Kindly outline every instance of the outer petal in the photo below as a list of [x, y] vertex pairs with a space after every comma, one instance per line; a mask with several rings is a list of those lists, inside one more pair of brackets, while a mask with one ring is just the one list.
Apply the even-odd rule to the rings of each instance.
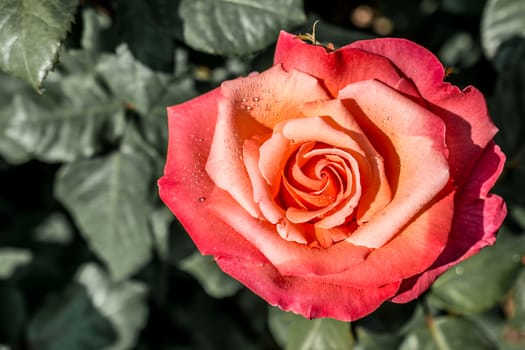
[[330, 274], [341, 272], [363, 261], [371, 250], [366, 247], [362, 247], [343, 241], [324, 249], [317, 249], [283, 239], [276, 231], [275, 225], [257, 219], [251, 216], [232, 198], [225, 192], [221, 190], [215, 190], [206, 201], [213, 210], [214, 214], [229, 225], [257, 248], [282, 275], [304, 276]]
[[428, 206], [393, 239], [382, 247], [371, 252], [364, 261], [338, 274], [317, 276], [310, 277], [314, 281], [321, 281], [359, 288], [364, 288], [391, 283], [419, 274], [429, 268], [443, 251], [448, 243], [452, 220], [454, 213], [454, 192], [448, 192], [442, 199]]
[[438, 101], [433, 101], [429, 109], [441, 116], [447, 127], [447, 131], [446, 142], [450, 149], [449, 160], [451, 171], [451, 175], [459, 187], [463, 186], [465, 181], [484, 149], [498, 131], [490, 119], [484, 97], [477, 89], [470, 87], [460, 93]]
[[[388, 59], [409, 79], [414, 82], [420, 94], [429, 104], [430, 109], [442, 117], [447, 127], [447, 143], [450, 149], [449, 161], [451, 165], [451, 175], [455, 180], [456, 184], [461, 185], [486, 146], [490, 142], [497, 131], [488, 114], [485, 100], [480, 92], [473, 87], [468, 87], [462, 91], [457, 87], [449, 83], [444, 82], [445, 74], [444, 67], [432, 53], [419, 45], [404, 39], [374, 39], [354, 42], [347, 47], [361, 49], [366, 52], [377, 54]], [[384, 80], [379, 72], [375, 79]]]
[[377, 81], [364, 81], [350, 85], [341, 91], [339, 97], [351, 99], [348, 107], [380, 154], [385, 158], [385, 164], [393, 193], [392, 200], [379, 215], [375, 216], [368, 224], [362, 226], [347, 239], [351, 243], [375, 248], [380, 247], [392, 238], [426, 205], [445, 187], [449, 179], [448, 163], [446, 157], [447, 150], [444, 143], [445, 133], [444, 125], [437, 116], [390, 88]]
[[399, 282], [381, 286], [376, 286], [364, 289], [351, 288], [329, 283], [317, 283], [307, 279], [298, 277], [288, 277], [280, 275], [278, 271], [270, 265], [264, 264], [255, 264], [231, 258], [218, 258], [217, 262], [222, 269], [240, 281], [271, 304], [276, 305], [285, 310], [294, 312], [309, 318], [330, 317], [345, 321], [352, 321], [365, 316], [377, 309], [382, 303], [393, 295], [399, 286]]
[[473, 170], [470, 177], [466, 182], [462, 192], [458, 194], [456, 207], [450, 239], [446, 248], [429, 270], [404, 281], [397, 296], [392, 301], [402, 303], [410, 301], [426, 290], [438, 276], [451, 267], [477, 253], [481, 249], [495, 242], [495, 235], [502, 223], [507, 213], [505, 203], [501, 197], [488, 193], [502, 171], [505, 158], [498, 147], [492, 142], [487, 148]]
[[206, 94], [182, 104], [174, 106], [168, 108], [169, 136], [168, 153], [163, 177], [158, 181], [160, 197], [176, 216], [190, 235], [202, 254], [242, 256], [245, 260], [263, 263], [267, 262], [266, 258], [252, 245], [225, 223], [216, 219], [210, 219], [213, 215], [208, 206], [208, 197], [215, 187], [204, 169], [206, 158], [210, 148], [213, 130], [209, 125], [215, 125], [217, 102], [220, 97], [220, 91], [216, 89]]
[[272, 129], [280, 122], [298, 117], [301, 105], [306, 102], [329, 99], [329, 96], [319, 80], [314, 77], [297, 70], [284, 70], [281, 65], [276, 65], [259, 74], [253, 74], [247, 77], [224, 82], [221, 87], [223, 94], [231, 106], [231, 112], [242, 118], [248, 117], [256, 120], [261, 124]]
[[[458, 88], [449, 83], [443, 82], [445, 74], [443, 66], [436, 57], [436, 56], [426, 49], [419, 45], [406, 39], [390, 38], [379, 38], [381, 39], [364, 40], [354, 42], [342, 48], [344, 50], [349, 48], [360, 49], [366, 52], [381, 56], [392, 62], [409, 80], [413, 81], [421, 95], [426, 99], [431, 101], [441, 99], [460, 92]], [[376, 79], [383, 81], [381, 71], [376, 75]]]
[[325, 86], [332, 96], [336, 96], [339, 90], [356, 81], [367, 80], [379, 77], [382, 82], [392, 87], [397, 86], [402, 76], [393, 64], [386, 58], [362, 50], [345, 47], [332, 52], [327, 52], [323, 47], [308, 44], [289, 33], [281, 32], [277, 44], [273, 63], [281, 63], [285, 70], [299, 70], [322, 80]]

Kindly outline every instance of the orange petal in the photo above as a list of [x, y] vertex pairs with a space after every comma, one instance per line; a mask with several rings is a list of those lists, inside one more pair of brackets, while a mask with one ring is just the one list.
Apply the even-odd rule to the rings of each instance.
[[262, 214], [269, 222], [276, 224], [285, 217], [285, 211], [274, 201], [274, 197], [271, 192], [271, 188], [260, 172], [258, 165], [260, 154], [259, 156], [260, 143], [253, 139], [246, 140], [243, 149], [244, 161], [251, 183], [253, 191], [253, 199], [255, 203], [257, 203]]
[[278, 64], [263, 72], [246, 77], [224, 82], [221, 86], [224, 96], [228, 99], [235, 109], [243, 115], [249, 116], [265, 126], [272, 129], [280, 122], [298, 117], [301, 105], [305, 102], [328, 99], [328, 94], [316, 78], [296, 70], [286, 71]]
[[215, 130], [211, 147], [206, 165], [206, 171], [214, 182], [216, 186], [230, 193], [252, 216], [257, 217], [261, 215], [257, 205], [253, 199], [253, 193], [252, 186], [243, 161], [243, 145], [245, 140], [255, 136], [270, 134], [270, 130], [260, 124], [254, 119], [241, 113], [231, 104], [229, 100], [222, 98], [219, 103], [217, 120], [215, 126]]
[[378, 249], [373, 250], [368, 256], [364, 262], [353, 266], [347, 270], [337, 274], [320, 276], [311, 276], [312, 280], [360, 288], [388, 284], [419, 274], [429, 268], [443, 251], [449, 239], [454, 211], [454, 191], [447, 191], [441, 199], [429, 205], [423, 212], [418, 215], [394, 238], [386, 244]]
[[[327, 115], [333, 120], [332, 127], [338, 130], [338, 133], [333, 132], [322, 137], [330, 144], [347, 150], [351, 149], [354, 157], [359, 163], [362, 186], [362, 193], [356, 216], [358, 223], [369, 221], [371, 217], [384, 208], [391, 199], [391, 191], [388, 179], [385, 174], [383, 159], [368, 139], [368, 135], [364, 133], [360, 126], [354, 118], [343, 101], [336, 100], [304, 104], [302, 113], [306, 116]], [[312, 137], [322, 129], [319, 127], [313, 130], [311, 135], [305, 135]], [[298, 125], [296, 128], [289, 127], [293, 130], [299, 129]], [[326, 123], [330, 120], [322, 118]], [[296, 137], [296, 135], [287, 135]]]
[[257, 248], [283, 275], [308, 276], [335, 273], [343, 271], [363, 261], [370, 251], [367, 247], [359, 246], [343, 241], [324, 249], [313, 249], [305, 245], [283, 239], [276, 231], [276, 226], [265, 221], [257, 219], [250, 215], [227, 193], [219, 189], [215, 189], [206, 199], [207, 206], [212, 209], [215, 215]]
[[396, 180], [392, 201], [380, 213], [372, 218], [369, 223], [361, 226], [347, 239], [354, 244], [377, 248], [382, 246], [391, 239], [428, 203], [445, 187], [449, 179], [449, 169], [446, 157], [447, 151], [445, 144], [445, 127], [443, 122], [431, 112], [387, 86], [377, 81], [371, 80], [351, 84], [340, 92], [340, 98], [350, 99], [348, 106], [355, 117], [364, 128], [375, 148], [381, 150], [388, 168], [387, 171], [389, 180]]

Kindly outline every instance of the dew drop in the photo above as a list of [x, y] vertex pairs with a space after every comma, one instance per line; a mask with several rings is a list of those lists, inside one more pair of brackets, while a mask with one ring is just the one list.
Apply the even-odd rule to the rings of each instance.
[[393, 119], [391, 118], [393, 117], [389, 116], [388, 115], [387, 120], [391, 121]]
[[254, 97], [251, 99], [255, 102], [259, 102], [260, 101], [260, 97]]
[[204, 197], [200, 197], [199, 196], [198, 201], [202, 203], [203, 202], [207, 199]]
[[247, 102], [247, 98], [244, 97], [240, 100], [243, 102]]
[[246, 109], [244, 110], [250, 110], [254, 109], [250, 106], [246, 105], [244, 108]]
[[278, 116], [278, 114], [279, 113], [275, 112], [274, 111], [273, 116]]
[[460, 266], [459, 266], [455, 268], [455, 273], [460, 276], [464, 273], [464, 268]]

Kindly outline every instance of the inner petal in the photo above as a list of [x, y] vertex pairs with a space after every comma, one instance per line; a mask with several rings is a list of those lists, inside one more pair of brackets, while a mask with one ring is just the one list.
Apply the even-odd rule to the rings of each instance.
[[380, 247], [397, 235], [402, 229], [424, 206], [428, 205], [449, 182], [449, 167], [447, 159], [448, 151], [445, 141], [445, 125], [439, 117], [388, 86], [376, 81], [365, 81], [352, 84], [341, 91], [339, 97], [348, 99], [348, 108], [363, 127], [385, 159], [386, 173], [392, 187], [393, 197], [389, 204], [373, 217], [373, 220], [359, 227], [348, 239], [353, 244], [376, 248]]
[[315, 146], [311, 143], [307, 143], [299, 148], [296, 153], [291, 159], [284, 172], [282, 180], [282, 201], [285, 206], [287, 218], [293, 223], [322, 222], [321, 227], [328, 228], [343, 224], [352, 214], [359, 201], [360, 191], [358, 164], [348, 152], [330, 147], [321, 143]]

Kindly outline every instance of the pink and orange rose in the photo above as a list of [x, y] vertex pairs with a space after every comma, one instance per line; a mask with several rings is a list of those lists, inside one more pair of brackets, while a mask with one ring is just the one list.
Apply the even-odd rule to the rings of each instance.
[[330, 317], [342, 320], [354, 320], [370, 313], [385, 301], [407, 302], [419, 296], [442, 272], [494, 242], [496, 233], [506, 214], [504, 200], [489, 192], [501, 172], [505, 157], [492, 139], [497, 130], [489, 118], [484, 97], [473, 86], [462, 90], [444, 81], [444, 68], [433, 54], [412, 42], [400, 39], [381, 39], [358, 41], [334, 51], [304, 42], [283, 31], [278, 40], [273, 67], [263, 72], [225, 82], [219, 88], [185, 103], [168, 108], [170, 137], [164, 176], [159, 181], [161, 198], [178, 218], [203, 254], [213, 255], [221, 268], [271, 304], [310, 317]]

